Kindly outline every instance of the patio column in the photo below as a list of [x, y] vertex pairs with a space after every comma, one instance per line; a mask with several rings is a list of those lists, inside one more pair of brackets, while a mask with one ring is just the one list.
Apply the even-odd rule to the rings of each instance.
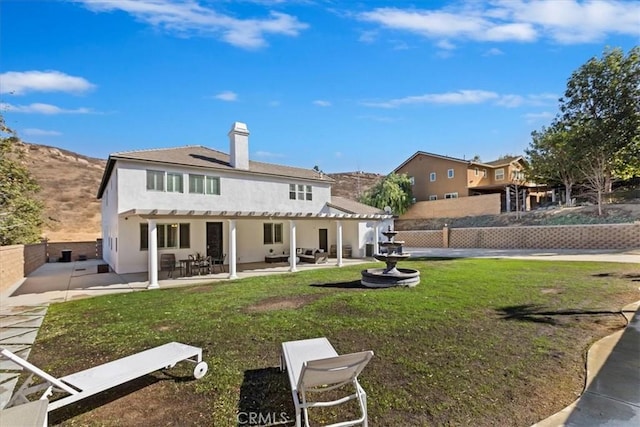
[[506, 212], [511, 212], [510, 190], [510, 189], [509, 185], [505, 187], [506, 201]]
[[337, 235], [337, 247], [336, 249], [337, 261], [336, 265], [340, 267], [343, 265], [342, 254], [342, 225], [341, 221], [336, 221], [337, 231], [336, 229]]
[[374, 226], [374, 237], [373, 248], [374, 254], [378, 254], [379, 252], [379, 241], [378, 243], [379, 237], [379, 224], [377, 221]]
[[296, 235], [296, 224], [294, 220], [290, 220], [290, 255], [289, 259], [290, 267], [289, 272], [297, 272], [297, 258]]
[[522, 193], [522, 210], [525, 211], [530, 211], [530, 205], [529, 201], [527, 188], [523, 188]]
[[146, 289], [155, 289], [159, 288], [158, 279], [158, 258], [157, 225], [156, 220], [150, 219], [148, 220], [148, 276], [149, 284]]
[[236, 261], [237, 257], [236, 254], [237, 250], [236, 233], [236, 220], [228, 220], [229, 224], [229, 279], [233, 279], [237, 278], [237, 270]]

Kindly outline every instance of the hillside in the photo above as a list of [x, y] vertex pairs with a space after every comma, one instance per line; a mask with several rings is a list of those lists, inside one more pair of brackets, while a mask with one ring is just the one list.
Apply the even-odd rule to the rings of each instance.
[[96, 196], [106, 161], [85, 156], [58, 148], [34, 144], [24, 143], [20, 146], [25, 164], [42, 189], [37, 197], [44, 202], [45, 209], [43, 235], [52, 241], [77, 241], [94, 240], [100, 236], [100, 226], [101, 222], [100, 203]]
[[334, 173], [326, 174], [331, 178], [335, 180], [335, 182], [332, 187], [332, 195], [347, 198], [353, 200], [357, 200], [368, 190], [385, 177], [379, 174], [358, 171], [356, 172]]

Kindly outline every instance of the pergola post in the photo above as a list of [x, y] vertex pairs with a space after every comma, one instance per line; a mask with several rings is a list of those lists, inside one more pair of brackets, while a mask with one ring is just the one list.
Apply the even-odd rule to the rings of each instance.
[[236, 263], [237, 257], [236, 224], [236, 220], [230, 219], [229, 221], [228, 219], [229, 227], [229, 279], [237, 279], [237, 267]]
[[341, 221], [336, 221], [337, 233], [337, 247], [336, 251], [337, 257], [337, 261], [336, 265], [340, 268], [343, 264], [342, 253], [342, 225]]
[[290, 255], [289, 259], [290, 267], [289, 272], [297, 272], [297, 258], [296, 235], [296, 224], [294, 220], [290, 220]]
[[148, 219], [148, 274], [149, 284], [146, 289], [155, 289], [159, 288], [158, 279], [158, 259], [157, 224], [155, 219]]

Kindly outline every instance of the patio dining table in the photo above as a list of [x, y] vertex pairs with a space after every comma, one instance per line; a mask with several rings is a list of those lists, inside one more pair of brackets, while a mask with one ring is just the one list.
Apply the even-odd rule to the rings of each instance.
[[192, 276], [193, 274], [193, 265], [197, 265], [198, 261], [195, 259], [181, 259], [179, 260], [180, 268], [180, 272], [181, 276]]

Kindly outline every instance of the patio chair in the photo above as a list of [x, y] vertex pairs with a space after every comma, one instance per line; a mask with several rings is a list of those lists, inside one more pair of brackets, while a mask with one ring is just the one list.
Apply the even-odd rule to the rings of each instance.
[[212, 267], [212, 272], [215, 273], [215, 269], [216, 265], [220, 266], [220, 269], [224, 274], [225, 270], [224, 263], [226, 258], [226, 254], [216, 256], [212, 257], [212, 264], [211, 269]]
[[[296, 414], [296, 427], [302, 427], [302, 414], [304, 414], [304, 426], [309, 427], [308, 408], [334, 406], [357, 398], [362, 414], [359, 419], [332, 424], [328, 427], [344, 427], [360, 424], [366, 427], [368, 422], [367, 411], [366, 394], [356, 378], [373, 357], [373, 352], [369, 351], [340, 355], [336, 351], [326, 338], [318, 338], [286, 342], [282, 343], [281, 363], [280, 368], [287, 371], [290, 383]], [[353, 394], [331, 401], [308, 401], [308, 393], [318, 393], [336, 389], [351, 384], [355, 390]]]
[[[28, 396], [45, 391], [38, 399], [49, 399], [54, 392], [65, 393], [64, 397], [49, 402], [47, 410], [49, 412], [88, 397], [99, 393], [156, 371], [170, 368], [182, 361], [188, 361], [196, 364], [192, 375], [198, 380], [206, 374], [208, 367], [206, 362], [202, 361], [202, 349], [197, 347], [175, 342], [171, 342], [126, 357], [75, 373], [58, 378], [47, 373], [6, 349], [2, 348], [0, 354], [31, 373], [27, 379], [11, 398], [6, 408], [29, 402]], [[34, 376], [39, 377], [45, 382], [39, 384], [31, 385]]]
[[172, 278], [176, 265], [176, 261], [175, 254], [171, 253], [166, 254], [161, 254], [160, 263], [160, 271], [168, 271], [168, 278]]

